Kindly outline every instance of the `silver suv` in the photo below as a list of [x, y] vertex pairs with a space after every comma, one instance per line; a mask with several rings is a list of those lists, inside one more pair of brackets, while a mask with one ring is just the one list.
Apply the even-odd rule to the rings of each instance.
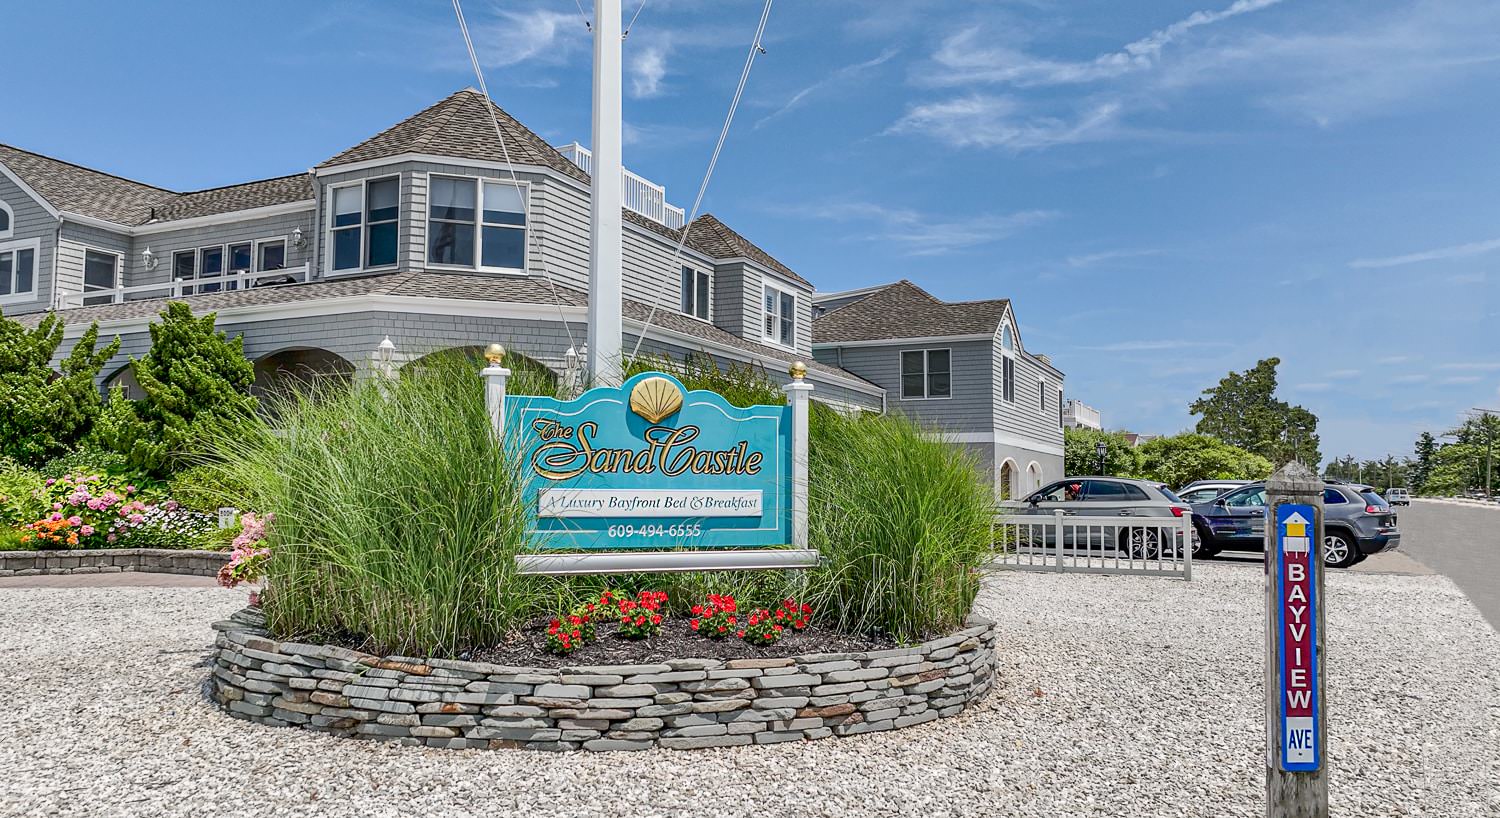
[[[1177, 497], [1167, 485], [1156, 482], [1114, 477], [1070, 477], [1042, 488], [1025, 498], [1021, 507], [1010, 504], [1016, 514], [1050, 516], [1059, 510], [1066, 516], [1154, 518], [1163, 520], [1160, 527], [1143, 525], [1120, 529], [1111, 542], [1104, 541], [1109, 536], [1099, 525], [1065, 529], [1065, 547], [1108, 547], [1138, 558], [1154, 559], [1161, 555], [1163, 544], [1171, 541], [1180, 519], [1191, 514], [1192, 507]], [[1045, 534], [1049, 545], [1053, 535], [1048, 527]], [[1195, 535], [1194, 551], [1198, 546]]]
[[[1343, 569], [1361, 561], [1371, 554], [1397, 549], [1401, 538], [1396, 515], [1374, 488], [1367, 485], [1328, 481], [1324, 491], [1324, 565]], [[1257, 482], [1224, 494], [1210, 501], [1193, 505], [1193, 519], [1202, 544], [1194, 556], [1209, 557], [1221, 550], [1263, 551], [1267, 510], [1264, 484]]]

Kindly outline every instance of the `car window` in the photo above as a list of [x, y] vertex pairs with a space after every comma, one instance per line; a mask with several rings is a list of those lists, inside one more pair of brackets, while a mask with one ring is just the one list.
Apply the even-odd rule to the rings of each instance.
[[1225, 498], [1226, 505], [1232, 507], [1256, 507], [1265, 505], [1265, 493], [1263, 487], [1256, 487], [1235, 492]]
[[[1176, 503], [1180, 503], [1185, 502], [1166, 485], [1158, 486], [1158, 490], [1171, 502]], [[1142, 495], [1144, 498], [1144, 491]]]
[[1085, 501], [1108, 502], [1128, 499], [1125, 485], [1111, 481], [1097, 480], [1085, 481]]
[[1053, 502], [1062, 502], [1079, 500], [1081, 494], [1083, 481], [1073, 480], [1060, 482], [1044, 488], [1035, 495], [1040, 501]]
[[1340, 491], [1334, 488], [1325, 488], [1324, 493], [1324, 505], [1344, 504], [1349, 502]]
[[1181, 499], [1189, 503], [1196, 504], [1205, 502], [1217, 496], [1220, 490], [1211, 489], [1197, 489], [1180, 495]]
[[1361, 497], [1369, 504], [1377, 507], [1386, 508], [1388, 507], [1386, 500], [1380, 496], [1377, 491], [1371, 490], [1361, 492]]

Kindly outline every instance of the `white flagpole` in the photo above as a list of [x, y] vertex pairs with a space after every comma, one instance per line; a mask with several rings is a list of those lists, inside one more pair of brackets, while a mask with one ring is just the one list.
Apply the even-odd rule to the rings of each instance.
[[618, 384], [623, 367], [622, 356], [622, 73], [621, 0], [595, 0], [592, 146], [592, 178], [589, 303], [588, 308], [588, 371], [592, 386]]

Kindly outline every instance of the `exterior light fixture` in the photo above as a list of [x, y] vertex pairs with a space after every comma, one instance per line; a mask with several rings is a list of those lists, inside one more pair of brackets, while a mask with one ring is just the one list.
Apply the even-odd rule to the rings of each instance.
[[292, 245], [297, 248], [304, 248], [307, 244], [307, 240], [304, 235], [302, 230], [299, 225], [293, 229], [290, 240]]
[[485, 359], [492, 365], [499, 366], [503, 360], [506, 352], [503, 346], [498, 343], [491, 343], [486, 348], [484, 354]]
[[387, 365], [391, 363], [394, 357], [395, 349], [395, 345], [388, 336], [385, 336], [377, 348], [377, 354], [380, 361], [383, 365]]
[[159, 261], [148, 245], [143, 251], [141, 255], [142, 263], [146, 270], [154, 270], [158, 265]]
[[1108, 452], [1108, 446], [1102, 439], [1096, 443], [1096, 453], [1098, 457], [1098, 474], [1102, 476], [1106, 474], [1105, 468], [1106, 456]]

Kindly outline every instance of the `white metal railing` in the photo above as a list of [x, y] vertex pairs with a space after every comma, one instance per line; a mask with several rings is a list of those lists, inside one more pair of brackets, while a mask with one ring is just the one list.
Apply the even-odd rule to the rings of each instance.
[[[673, 229], [680, 229], [685, 224], [685, 211], [666, 202], [665, 188], [626, 169], [622, 169], [622, 189], [623, 205], [629, 209]], [[564, 156], [587, 173], [592, 174], [592, 152], [574, 142], [557, 148]]]
[[1080, 516], [1057, 510], [1050, 514], [999, 513], [992, 528], [998, 553], [991, 567], [1009, 569], [1112, 574], [1141, 574], [1178, 577], [1191, 581], [1193, 543], [1197, 535], [1190, 517]]
[[110, 289], [87, 290], [81, 293], [62, 293], [61, 300], [63, 308], [123, 303], [127, 301], [152, 298], [177, 298], [199, 294], [223, 292], [292, 283], [303, 283], [307, 281], [308, 265], [268, 271], [250, 271], [225, 275], [183, 279], [126, 287], [120, 286]]

